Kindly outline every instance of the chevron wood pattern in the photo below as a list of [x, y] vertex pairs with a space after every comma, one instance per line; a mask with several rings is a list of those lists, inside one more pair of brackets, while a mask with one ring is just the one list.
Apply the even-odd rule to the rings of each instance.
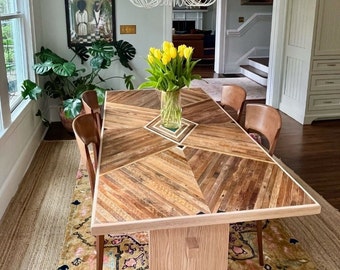
[[[146, 230], [150, 232], [150, 265], [154, 265], [156, 269], [179, 269], [170, 259], [166, 262], [167, 268], [157, 268], [161, 264], [157, 249], [166, 249], [170, 243], [161, 241], [159, 237], [168, 239], [173, 231], [173, 240], [180, 235], [189, 233], [190, 229], [196, 227], [205, 235], [218, 238], [217, 232], [221, 230], [221, 224], [243, 221], [314, 214], [320, 213], [320, 205], [309, 196], [246, 132], [201, 89], [183, 89], [182, 96], [183, 117], [197, 124], [182, 141], [177, 143], [147, 129], [146, 126], [158, 116], [160, 104], [159, 93], [155, 90], [147, 90], [111, 91], [107, 92], [104, 115], [102, 140], [91, 227], [94, 235]], [[188, 267], [184, 266], [180, 269], [191, 269], [192, 265], [200, 265], [200, 256], [194, 256], [195, 263]], [[225, 263], [214, 261], [212, 265], [221, 265], [213, 269], [227, 269]], [[172, 249], [172, 258], [184, 256], [178, 251]], [[196, 241], [188, 234], [188, 249]], [[202, 261], [202, 266], [207, 267], [207, 263]], [[194, 248], [204, 249], [203, 245]]]

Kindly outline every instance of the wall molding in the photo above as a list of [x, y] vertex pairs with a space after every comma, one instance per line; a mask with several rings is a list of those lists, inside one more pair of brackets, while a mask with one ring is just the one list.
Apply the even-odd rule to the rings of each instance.
[[270, 13], [254, 13], [252, 16], [237, 29], [230, 29], [226, 31], [226, 35], [232, 37], [240, 37], [244, 35], [257, 23], [261, 21], [271, 21], [272, 19], [272, 14]]

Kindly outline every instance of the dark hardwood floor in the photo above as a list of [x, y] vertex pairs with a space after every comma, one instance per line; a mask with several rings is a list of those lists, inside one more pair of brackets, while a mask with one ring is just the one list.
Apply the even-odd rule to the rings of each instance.
[[[312, 125], [302, 125], [285, 114], [281, 112], [283, 123], [282, 128], [276, 149], [274, 154], [293, 170], [307, 183], [326, 199], [326, 200], [336, 208], [340, 210], [340, 120], [315, 121]], [[74, 135], [69, 133], [64, 130], [60, 123], [52, 123], [50, 128], [45, 137], [46, 140], [65, 139], [74, 139]], [[214, 74], [212, 65], [196, 67], [195, 72], [201, 74], [202, 78], [223, 77], [217, 74]], [[259, 102], [263, 103], [265, 101], [248, 101], [251, 102]], [[244, 118], [244, 114], [241, 120], [241, 124]]]
[[340, 120], [315, 121], [310, 125], [301, 125], [288, 116], [282, 113], [283, 124], [278, 143], [274, 154], [278, 157], [293, 170], [307, 183], [326, 199], [326, 200], [336, 208], [340, 210], [340, 124]]

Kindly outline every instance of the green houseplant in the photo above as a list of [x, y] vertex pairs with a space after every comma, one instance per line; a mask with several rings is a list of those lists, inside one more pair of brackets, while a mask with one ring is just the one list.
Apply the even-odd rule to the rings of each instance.
[[[62, 101], [62, 107], [66, 118], [72, 119], [78, 115], [82, 110], [81, 95], [87, 90], [96, 90], [99, 104], [103, 104], [104, 94], [107, 89], [101, 88], [100, 84], [110, 79], [119, 78], [124, 80], [127, 89], [134, 89], [132, 81], [134, 75], [113, 76], [103, 79], [100, 74], [101, 70], [109, 68], [113, 62], [119, 61], [121, 65], [132, 70], [129, 61], [133, 59], [136, 53], [135, 48], [129, 42], [121, 40], [115, 42], [111, 45], [105, 41], [100, 40], [95, 42], [88, 48], [82, 45], [71, 48], [74, 52], [74, 56], [69, 61], [61, 57], [48, 48], [42, 47], [40, 51], [34, 55], [39, 59], [39, 62], [33, 66], [35, 73], [46, 78], [44, 85], [41, 87], [36, 83], [30, 80], [25, 80], [22, 85], [22, 94], [23, 98], [29, 98], [32, 100], [37, 100], [45, 95], [52, 98], [60, 98]], [[79, 68], [74, 62], [76, 57], [80, 57], [82, 65], [89, 60], [90, 71], [88, 71], [84, 66]], [[48, 121], [43, 116], [39, 109], [36, 116], [40, 116], [45, 125], [49, 125]]]

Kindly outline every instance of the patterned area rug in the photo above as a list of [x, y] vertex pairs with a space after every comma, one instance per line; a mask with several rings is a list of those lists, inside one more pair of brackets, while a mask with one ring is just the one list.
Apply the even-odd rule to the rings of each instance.
[[251, 80], [245, 77], [237, 77], [233, 78], [211, 78], [199, 80], [192, 80], [190, 87], [195, 88], [193, 87], [198, 87], [203, 89], [210, 97], [216, 101], [221, 101], [221, 90], [223, 85], [229, 85], [233, 84], [238, 85], [242, 87], [246, 90], [247, 94], [247, 100], [262, 100], [266, 98], [266, 87], [262, 86]]
[[[228, 269], [235, 270], [245, 269], [250, 270], [264, 269], [268, 270], [281, 269], [293, 269], [310, 270], [317, 269], [308, 256], [300, 246], [298, 239], [291, 238], [290, 236], [281, 224], [279, 220], [271, 220], [264, 222], [263, 237], [265, 266], [261, 267], [258, 263], [257, 250], [256, 227], [254, 222], [248, 222], [233, 224], [230, 226], [229, 265]], [[76, 186], [74, 192], [63, 248], [59, 260], [59, 266], [58, 270], [72, 269], [76, 270], [85, 269], [83, 270], [95, 269], [96, 262], [95, 243], [95, 239], [90, 233], [91, 207], [92, 203], [91, 200], [89, 184], [85, 169], [82, 165], [78, 172]], [[148, 232], [133, 233], [135, 234], [109, 235], [105, 235], [104, 266], [104, 270], [122, 270], [127, 269], [142, 270], [149, 269], [148, 262]]]

